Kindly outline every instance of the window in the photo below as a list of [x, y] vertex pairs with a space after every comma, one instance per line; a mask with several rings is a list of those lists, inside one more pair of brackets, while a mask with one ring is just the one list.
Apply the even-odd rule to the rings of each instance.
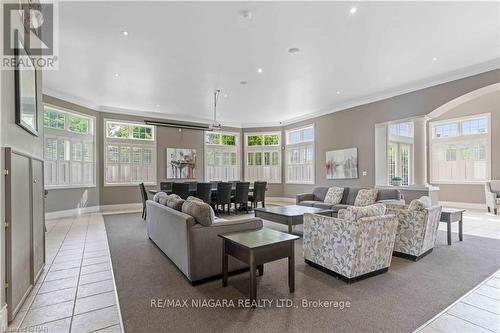
[[44, 105], [44, 125], [45, 129], [44, 138], [44, 152], [45, 160], [44, 173], [45, 187], [51, 189], [55, 188], [84, 187], [95, 186], [96, 182], [95, 177], [96, 164], [95, 159], [95, 118], [56, 108], [48, 105]]
[[443, 183], [468, 183], [481, 182], [489, 179], [491, 166], [490, 155], [490, 114], [485, 114], [471, 117], [467, 117], [435, 122], [430, 123], [430, 136], [431, 182], [436, 184]]
[[408, 121], [404, 122], [394, 123], [386, 125], [388, 129], [387, 150], [387, 184], [391, 184], [393, 177], [400, 177], [402, 185], [407, 186], [412, 184], [412, 173], [413, 165], [412, 161], [413, 151], [413, 123]]
[[270, 183], [281, 183], [281, 132], [272, 132], [270, 133], [249, 133], [245, 134], [245, 150], [246, 154], [245, 159], [245, 177], [246, 181], [266, 181]]
[[286, 131], [286, 183], [293, 183], [314, 184], [314, 127], [313, 125], [305, 127]]
[[109, 186], [118, 185], [134, 185], [142, 182], [148, 185], [156, 185], [156, 150], [155, 127], [148, 125], [118, 121], [105, 120], [105, 148], [104, 152], [105, 174], [105, 185]]
[[223, 132], [205, 132], [205, 181], [231, 181], [240, 180], [240, 164], [239, 135], [235, 133]]

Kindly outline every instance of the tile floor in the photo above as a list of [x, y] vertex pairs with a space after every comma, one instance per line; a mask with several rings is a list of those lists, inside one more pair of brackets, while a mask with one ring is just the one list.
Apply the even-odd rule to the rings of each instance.
[[[123, 332], [118, 302], [113, 279], [105, 228], [102, 215], [111, 213], [86, 214], [78, 217], [47, 220], [47, 265], [39, 281], [31, 293], [24, 306], [10, 325], [8, 329], [26, 328], [51, 333], [76, 332]], [[500, 271], [493, 276], [417, 331], [424, 333], [487, 332], [500, 332]], [[468, 210], [464, 215], [464, 234], [500, 239], [500, 216], [477, 210]], [[274, 200], [272, 204], [291, 204], [290, 200]], [[459, 224], [453, 223], [452, 232], [457, 232]], [[458, 241], [458, 234], [452, 234], [454, 242]], [[442, 223], [439, 230], [446, 230], [446, 225]]]
[[47, 220], [46, 257], [47, 265], [38, 282], [33, 289], [23, 307], [9, 327], [13, 331], [60, 333], [95, 332], [122, 332], [121, 320], [111, 267], [108, 244], [102, 214], [96, 213], [73, 218]]
[[422, 333], [461, 332], [500, 332], [500, 269], [491, 277], [477, 287], [429, 322], [415, 332]]

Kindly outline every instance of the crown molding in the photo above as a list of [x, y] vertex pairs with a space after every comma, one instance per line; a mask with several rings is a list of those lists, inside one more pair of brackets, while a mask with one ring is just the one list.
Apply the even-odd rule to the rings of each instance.
[[[221, 121], [222, 125], [226, 127], [245, 128], [275, 127], [284, 126], [307, 120], [359, 106], [379, 101], [453, 81], [476, 75], [493, 70], [500, 69], [499, 59], [493, 59], [493, 60], [459, 70], [432, 77], [428, 79], [416, 81], [407, 85], [398, 87], [366, 96], [361, 97], [324, 109], [312, 111], [302, 116], [290, 118], [280, 122], [258, 122], [254, 123], [232, 122]], [[105, 112], [155, 118], [163, 120], [171, 120], [176, 121], [205, 123], [209, 124], [213, 121], [207, 118], [186, 116], [174, 114], [168, 114], [156, 111], [122, 108], [102, 105], [98, 105], [88, 100], [70, 95], [44, 87], [43, 92], [44, 94], [100, 112]]]

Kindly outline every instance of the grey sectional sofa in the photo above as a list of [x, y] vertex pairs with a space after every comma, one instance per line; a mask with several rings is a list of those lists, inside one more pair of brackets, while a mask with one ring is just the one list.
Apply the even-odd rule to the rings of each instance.
[[[344, 187], [343, 197], [340, 204], [335, 205], [323, 203], [329, 187], [314, 187], [313, 192], [311, 193], [305, 193], [296, 195], [296, 205], [315, 207], [329, 209], [333, 210], [335, 217], [340, 209], [344, 209], [350, 206], [354, 205], [355, 200], [358, 193], [362, 188], [348, 187]], [[402, 192], [396, 189], [379, 189], [378, 192], [377, 202], [381, 202], [404, 205], [405, 201]]]
[[[146, 203], [147, 211], [147, 230], [149, 238], [159, 247], [187, 278], [193, 284], [202, 280], [220, 275], [222, 267], [221, 261], [222, 249], [222, 240], [217, 234], [249, 230], [262, 229], [262, 220], [258, 218], [248, 218], [237, 220], [215, 222], [211, 226], [206, 226], [196, 223], [195, 219], [191, 216], [148, 199]], [[249, 267], [234, 258], [229, 257], [229, 272]]]

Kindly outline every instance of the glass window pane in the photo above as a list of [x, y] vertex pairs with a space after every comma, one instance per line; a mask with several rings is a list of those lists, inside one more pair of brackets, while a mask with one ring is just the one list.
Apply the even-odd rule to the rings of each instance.
[[58, 151], [57, 139], [53, 138], [45, 138], [45, 159], [48, 160], [56, 160], [58, 155], [57, 153]]
[[262, 153], [258, 152], [256, 152], [255, 155], [255, 165], [259, 166], [262, 165]]
[[107, 162], [110, 163], [118, 163], [119, 161], [119, 148], [118, 146], [108, 145], [107, 150]]
[[219, 145], [221, 142], [221, 136], [220, 134], [207, 132], [206, 135], [206, 143], [209, 144], [214, 144]]
[[454, 145], [450, 145], [447, 147], [446, 156], [446, 160], [449, 161], [456, 161], [456, 146]]
[[269, 166], [271, 163], [271, 153], [269, 152], [265, 152], [264, 155], [264, 165]]
[[143, 151], [143, 164], [152, 164], [153, 152], [151, 148], [144, 148]]
[[250, 146], [261, 146], [262, 144], [262, 136], [258, 135], [251, 135], [247, 137], [247, 145]]
[[288, 144], [296, 144], [301, 142], [301, 140], [300, 131], [293, 131], [288, 133]]
[[253, 166], [254, 164], [254, 153], [248, 153], [247, 158], [247, 163], [249, 166]]
[[120, 163], [130, 163], [130, 147], [120, 147]]
[[93, 145], [90, 143], [84, 143], [83, 147], [84, 149], [83, 154], [85, 163], [86, 162], [92, 162], [93, 160]]
[[87, 134], [89, 131], [89, 119], [79, 117], [71, 115], [69, 117], [69, 130], [73, 132], [78, 133]]
[[107, 122], [107, 137], [114, 138], [129, 138], [129, 126], [127, 125], [110, 122]]
[[137, 147], [133, 147], [132, 150], [132, 163], [137, 163], [135, 164], [141, 163], [142, 149]]
[[222, 144], [224, 145], [235, 146], [236, 144], [236, 140], [235, 135], [227, 135], [223, 134], [222, 137]]
[[435, 128], [435, 136], [438, 138], [451, 137], [459, 135], [458, 130], [458, 124], [456, 123], [449, 123], [447, 124], [437, 125]]
[[65, 114], [63, 113], [48, 109], [45, 109], [44, 114], [44, 125], [45, 127], [58, 129], [64, 130], [65, 128]]
[[462, 131], [463, 135], [470, 135], [487, 133], [487, 119], [485, 118], [478, 118], [480, 119], [475, 119], [467, 120], [462, 122]]
[[266, 146], [273, 145], [278, 145], [279, 143], [279, 136], [277, 135], [265, 135], [264, 138], [264, 145], [268, 145]]
[[233, 166], [238, 164], [237, 161], [237, 156], [236, 152], [232, 152], [231, 155], [231, 165], [233, 165]]
[[272, 155], [272, 165], [276, 166], [279, 165], [279, 153], [277, 152], [273, 152]]
[[82, 144], [79, 142], [72, 142], [72, 152], [71, 157], [72, 155], [72, 161], [82, 161]]
[[312, 127], [311, 127], [303, 130], [303, 141], [305, 142], [314, 140], [314, 131]]

